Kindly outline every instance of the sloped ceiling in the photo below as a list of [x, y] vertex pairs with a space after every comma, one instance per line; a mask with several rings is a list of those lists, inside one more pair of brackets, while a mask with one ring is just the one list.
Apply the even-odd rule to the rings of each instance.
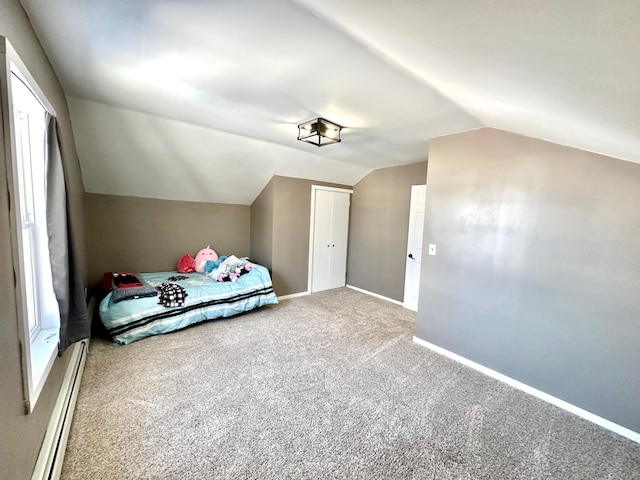
[[[233, 0], [138, 0], [134, 1], [78, 0], [21, 0], [67, 94], [85, 186], [88, 192], [195, 201], [250, 204], [274, 174], [353, 184], [374, 169], [425, 160], [430, 138], [486, 125], [640, 163], [640, 3], [636, 0], [540, 0], [532, 3], [501, 0], [368, 1], [364, 0]], [[297, 124], [320, 115], [345, 126], [342, 143], [320, 148], [297, 141]]]

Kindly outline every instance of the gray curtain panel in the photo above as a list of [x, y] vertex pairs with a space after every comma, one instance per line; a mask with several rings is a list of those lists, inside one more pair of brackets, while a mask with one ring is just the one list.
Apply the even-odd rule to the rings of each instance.
[[59, 351], [60, 356], [71, 344], [90, 336], [90, 320], [88, 316], [82, 276], [78, 262], [77, 241], [74, 237], [68, 203], [67, 189], [59, 139], [57, 122], [55, 117], [49, 115], [47, 129], [48, 165], [47, 170], [47, 221], [50, 257], [54, 291], [59, 306], [60, 316], [60, 328]]

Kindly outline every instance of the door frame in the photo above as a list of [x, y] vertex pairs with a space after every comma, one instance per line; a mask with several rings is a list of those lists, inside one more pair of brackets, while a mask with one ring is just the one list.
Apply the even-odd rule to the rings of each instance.
[[[310, 214], [309, 243], [308, 266], [308, 273], [307, 294], [311, 294], [312, 290], [313, 264], [313, 244], [315, 221], [315, 206], [316, 190], [322, 190], [343, 193], [347, 193], [353, 195], [353, 189], [349, 189], [325, 186], [321, 185], [311, 185], [311, 201]], [[349, 215], [349, 225], [351, 221], [351, 215]]]

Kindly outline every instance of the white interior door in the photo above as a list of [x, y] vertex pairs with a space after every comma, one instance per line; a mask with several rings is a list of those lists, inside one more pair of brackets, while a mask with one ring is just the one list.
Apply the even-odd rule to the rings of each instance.
[[404, 307], [417, 312], [419, 291], [424, 220], [426, 192], [426, 185], [413, 185], [411, 191], [411, 200], [406, 265], [404, 299]]

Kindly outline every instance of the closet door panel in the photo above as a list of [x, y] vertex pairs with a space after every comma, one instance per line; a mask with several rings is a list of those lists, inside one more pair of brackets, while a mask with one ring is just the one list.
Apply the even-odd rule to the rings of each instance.
[[346, 269], [349, 217], [350, 194], [346, 193], [333, 192], [331, 228], [331, 248], [330, 271], [330, 276], [329, 280], [330, 288], [335, 288], [344, 286], [346, 282]]
[[313, 265], [312, 288], [313, 292], [324, 290], [331, 288], [330, 280], [330, 276], [332, 249], [331, 245], [332, 199], [332, 192], [323, 190], [317, 190], [315, 198], [315, 206], [313, 248]]

